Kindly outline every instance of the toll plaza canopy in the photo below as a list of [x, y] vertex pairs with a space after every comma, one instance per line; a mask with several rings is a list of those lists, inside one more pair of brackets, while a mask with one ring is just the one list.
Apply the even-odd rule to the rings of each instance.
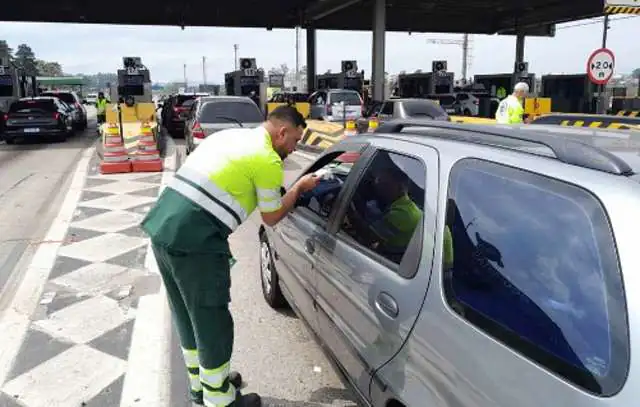
[[[106, 3], [82, 0], [32, 0], [24, 2], [11, 2], [11, 7], [3, 8], [0, 19], [4, 21], [21, 21], [186, 26], [205, 26], [291, 28], [298, 25], [307, 28], [342, 30], [371, 30], [373, 26], [373, 0], [249, 0], [234, 2], [203, 0], [139, 0], [133, 3], [128, 0], [112, 0]], [[550, 24], [603, 15], [603, 0], [387, 0], [386, 5], [386, 30], [391, 31], [416, 32], [491, 33], [514, 34], [517, 26], [520, 33], [528, 35], [552, 35]]]
[[36, 82], [41, 86], [81, 86], [85, 85], [85, 81], [83, 77], [76, 77], [64, 76], [62, 77], [36, 77]]

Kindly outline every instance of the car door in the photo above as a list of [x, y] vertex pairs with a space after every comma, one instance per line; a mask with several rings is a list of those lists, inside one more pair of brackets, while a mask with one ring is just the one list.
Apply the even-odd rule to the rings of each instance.
[[[427, 290], [430, 275], [437, 194], [431, 193], [427, 195], [425, 191], [438, 191], [438, 154], [432, 148], [399, 141], [379, 140], [378, 146], [366, 168], [344, 200], [327, 232], [317, 239], [323, 243], [316, 251], [317, 304], [320, 335], [356, 389], [368, 399], [372, 374], [399, 353], [418, 315]], [[428, 264], [423, 273], [417, 273], [419, 264]], [[395, 380], [404, 381], [404, 375], [398, 374]], [[370, 203], [377, 200], [378, 209]], [[399, 362], [397, 366], [404, 367], [405, 363]], [[371, 241], [372, 234], [378, 242]]]
[[326, 230], [330, 220], [334, 215], [336, 204], [349, 175], [356, 168], [354, 164], [340, 166], [340, 173], [335, 169], [339, 167], [335, 162], [337, 157], [348, 155], [353, 162], [367, 145], [359, 143], [347, 143], [344, 147], [333, 149], [322, 156], [302, 174], [310, 173], [322, 169], [326, 171], [334, 170], [335, 179], [323, 179], [315, 189], [302, 195], [296, 203], [296, 207], [279, 223], [267, 231], [275, 253], [274, 260], [284, 294], [295, 309], [309, 324], [315, 331], [317, 327], [316, 320], [315, 293], [316, 280], [315, 265], [315, 238]]

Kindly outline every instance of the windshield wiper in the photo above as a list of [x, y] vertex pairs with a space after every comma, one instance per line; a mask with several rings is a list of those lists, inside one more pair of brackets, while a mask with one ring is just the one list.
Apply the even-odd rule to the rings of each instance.
[[215, 116], [214, 119], [223, 119], [234, 122], [240, 126], [241, 127], [243, 127], [242, 123], [238, 120], [232, 117], [224, 116]]

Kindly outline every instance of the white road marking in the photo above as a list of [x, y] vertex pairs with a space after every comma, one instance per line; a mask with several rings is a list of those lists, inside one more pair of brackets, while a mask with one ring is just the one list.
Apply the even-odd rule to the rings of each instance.
[[146, 245], [146, 239], [135, 237], [131, 237], [115, 233], [109, 233], [65, 246], [59, 249], [59, 254], [64, 256], [71, 257], [92, 262], [102, 262], [130, 251], [142, 246]]
[[122, 324], [130, 319], [131, 315], [125, 310], [119, 306], [118, 302], [110, 298], [102, 296], [97, 296], [71, 305], [53, 313], [46, 319], [35, 321], [34, 324], [37, 328], [50, 335], [57, 338], [61, 338], [76, 343], [87, 343]]
[[[170, 362], [171, 346], [171, 317], [168, 306], [164, 286], [162, 285], [158, 294], [140, 297], [128, 360], [127, 373], [124, 381], [120, 407], [168, 407], [170, 402], [171, 366]], [[164, 159], [164, 170], [161, 183], [161, 191], [173, 176], [176, 168], [176, 159], [177, 151], [174, 146], [174, 154]], [[159, 277], [159, 270], [149, 241], [145, 262], [145, 268]], [[167, 143], [174, 143], [170, 138]]]
[[141, 277], [148, 275], [144, 271], [120, 266], [107, 263], [92, 263], [77, 270], [63, 275], [51, 281], [57, 285], [71, 288], [84, 294], [97, 295], [103, 295], [123, 287], [129, 287], [129, 292], [133, 283]]
[[117, 194], [79, 203], [79, 206], [84, 207], [88, 207], [111, 210], [124, 210], [138, 206], [151, 203], [155, 201], [155, 198], [151, 197], [137, 196], [125, 194]]
[[115, 233], [138, 225], [142, 221], [143, 217], [142, 215], [136, 213], [125, 211], [110, 211], [105, 213], [88, 218], [72, 224], [73, 227], [91, 230], [106, 233]]
[[7, 383], [3, 391], [12, 396], [17, 395], [21, 403], [29, 407], [58, 406], [79, 406], [93, 397], [124, 373], [126, 362], [118, 358], [96, 350], [88, 346], [78, 345], [60, 354], [26, 373]]
[[105, 192], [103, 193], [122, 194], [129, 193], [143, 190], [155, 187], [155, 185], [147, 183], [127, 180], [123, 180], [121, 181], [113, 182], [89, 188], [87, 188], [88, 191]]
[[26, 270], [24, 279], [19, 286], [10, 305], [0, 318], [0, 379], [0, 383], [4, 383], [17, 355], [29, 325], [31, 315], [38, 305], [39, 299], [54, 263], [60, 243], [65, 235], [84, 185], [88, 165], [96, 148], [90, 148], [84, 152], [77, 166], [69, 189], [58, 213], [43, 241], [59, 243], [49, 243], [41, 245], [34, 256], [37, 266], [33, 264]]

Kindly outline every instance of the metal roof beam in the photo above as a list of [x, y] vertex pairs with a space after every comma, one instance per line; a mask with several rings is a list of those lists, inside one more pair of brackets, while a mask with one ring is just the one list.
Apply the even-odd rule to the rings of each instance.
[[363, 0], [318, 0], [315, 2], [306, 9], [305, 14], [308, 20], [316, 21], [328, 16], [362, 1]]

